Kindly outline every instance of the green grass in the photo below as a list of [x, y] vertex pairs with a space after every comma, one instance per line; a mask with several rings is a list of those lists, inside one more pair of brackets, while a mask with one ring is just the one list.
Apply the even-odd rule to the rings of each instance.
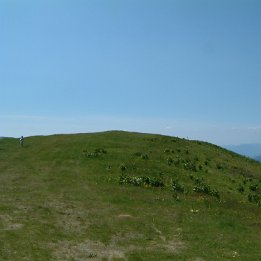
[[[17, 139], [9, 138], [0, 139], [0, 260], [44, 260], [78, 261], [87, 260], [199, 260], [260, 260], [261, 238], [261, 208], [258, 204], [261, 194], [261, 164], [211, 144], [197, 141], [190, 141], [174, 137], [114, 131], [110, 132], [87, 134], [42, 136], [26, 138], [22, 149]], [[131, 182], [119, 183], [122, 174]], [[165, 186], [154, 187], [155, 181], [161, 181]], [[255, 201], [249, 202], [249, 195], [254, 195]], [[197, 192], [196, 186], [203, 188], [201, 193]], [[217, 191], [219, 196], [213, 195], [212, 191]]]

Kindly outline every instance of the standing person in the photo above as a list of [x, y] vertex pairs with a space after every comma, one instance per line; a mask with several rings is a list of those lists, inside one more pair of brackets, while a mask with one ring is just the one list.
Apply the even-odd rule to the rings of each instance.
[[22, 135], [20, 138], [20, 143], [21, 147], [23, 147], [24, 141], [24, 137]]

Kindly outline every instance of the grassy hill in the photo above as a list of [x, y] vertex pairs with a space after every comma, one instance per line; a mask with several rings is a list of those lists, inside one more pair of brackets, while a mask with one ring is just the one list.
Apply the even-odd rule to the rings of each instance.
[[193, 261], [224, 260], [260, 260], [261, 238], [261, 200], [261, 164], [216, 146], [207, 143], [157, 135], [121, 132], [120, 131], [89, 134], [41, 136], [26, 138], [24, 147], [20, 148], [18, 139], [6, 138], [0, 140], [0, 260], [20, 261], [25, 260], [58, 260], [63, 261], [104, 260], [189, 260]]

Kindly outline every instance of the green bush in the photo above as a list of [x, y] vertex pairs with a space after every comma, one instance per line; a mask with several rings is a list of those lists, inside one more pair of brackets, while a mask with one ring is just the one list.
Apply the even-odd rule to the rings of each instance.
[[96, 149], [92, 152], [88, 152], [87, 150], [83, 150], [83, 152], [87, 158], [96, 158], [102, 155], [102, 154], [106, 154], [108, 152], [102, 148], [97, 148], [99, 149]]
[[123, 184], [128, 185], [141, 186], [148, 187], [146, 186], [153, 187], [164, 187], [164, 183], [163, 183], [162, 179], [153, 177], [143, 176], [130, 176], [122, 173], [119, 178], [119, 182], [122, 186]]
[[216, 164], [217, 169], [219, 170], [223, 170], [224, 168], [225, 167], [221, 164], [220, 163]]
[[127, 169], [126, 165], [125, 164], [121, 164], [119, 168], [120, 168], [121, 171], [126, 171]]
[[250, 190], [252, 191], [256, 191], [258, 187], [258, 185], [256, 184], [251, 184], [249, 187]]
[[176, 157], [173, 163], [174, 163], [175, 166], [179, 166], [181, 162], [181, 159], [178, 157]]
[[242, 184], [240, 184], [237, 189], [240, 193], [243, 193], [245, 189], [244, 188]]
[[189, 160], [187, 160], [184, 164], [184, 168], [188, 170], [190, 170], [196, 172], [197, 172], [197, 168], [195, 163]]
[[195, 184], [198, 185], [202, 184], [203, 182], [203, 178], [201, 177], [195, 177], [192, 175], [193, 178], [191, 179], [194, 179]]
[[259, 195], [255, 194], [249, 194], [248, 197], [249, 202], [255, 203], [258, 205], [256, 206], [261, 206], [261, 197]]
[[146, 154], [142, 154], [141, 157], [142, 159], [147, 160], [149, 159], [148, 155]]
[[174, 161], [170, 156], [168, 159], [167, 157], [167, 163], [168, 165], [172, 165]]
[[196, 177], [194, 181], [195, 181], [195, 185], [193, 189], [193, 191], [197, 192], [198, 193], [202, 193], [215, 197], [219, 199], [220, 197], [219, 192], [215, 189], [210, 188], [210, 186], [206, 184], [203, 183], [203, 178]]
[[99, 149], [95, 149], [95, 153], [104, 154], [108, 153], [107, 152], [106, 150], [102, 148], [97, 148]]
[[185, 190], [183, 185], [182, 185], [177, 181], [179, 180], [176, 180], [172, 181], [172, 190], [178, 192], [184, 193]]

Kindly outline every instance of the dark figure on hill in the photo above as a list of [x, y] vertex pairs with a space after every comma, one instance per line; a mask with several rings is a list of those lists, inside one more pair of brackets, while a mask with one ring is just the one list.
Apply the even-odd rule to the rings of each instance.
[[22, 135], [20, 138], [20, 143], [21, 147], [23, 147], [24, 141], [24, 137]]

